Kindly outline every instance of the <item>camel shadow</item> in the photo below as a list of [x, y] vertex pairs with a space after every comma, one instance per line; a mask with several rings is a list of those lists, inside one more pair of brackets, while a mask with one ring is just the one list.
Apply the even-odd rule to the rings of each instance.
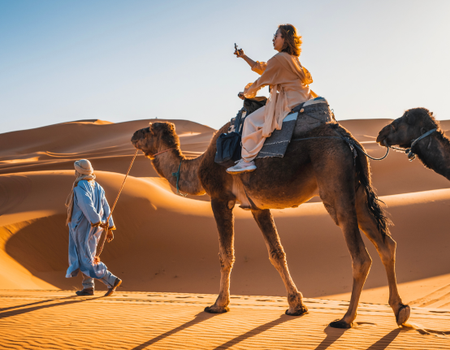
[[402, 330], [401, 328], [398, 328], [393, 330], [386, 335], [382, 338], [370, 346], [367, 350], [383, 350], [387, 348], [398, 335]]
[[315, 350], [325, 350], [341, 337], [348, 329], [332, 328], [334, 327], [327, 326], [324, 331], [326, 334], [326, 338], [317, 346]]
[[0, 320], [8, 317], [15, 316], [34, 311], [42, 309], [47, 308], [72, 304], [87, 301], [104, 298], [104, 296], [89, 298], [80, 299], [80, 296], [73, 296], [62, 298], [56, 299], [52, 299], [34, 303], [27, 304], [19, 306], [7, 308], [8, 309], [13, 309], [39, 304], [68, 299], [77, 298], [77, 300], [67, 301], [60, 303], [48, 305], [41, 305], [27, 308], [23, 309], [13, 310], [5, 312], [0, 312]]
[[183, 324], [174, 329], [168, 331], [133, 348], [132, 350], [138, 350], [143, 349], [161, 340], [181, 331], [192, 326], [202, 322], [211, 318], [218, 315], [219, 314], [214, 314], [203, 312], [201, 312], [196, 315], [194, 319]]
[[266, 331], [278, 325], [288, 321], [298, 319], [298, 317], [294, 317], [283, 314], [277, 319], [257, 327], [243, 334], [242, 334], [235, 338], [230, 340], [214, 349], [215, 350], [223, 349], [227, 349], [247, 339]]
[[[349, 329], [342, 329], [334, 328], [327, 326], [324, 331], [327, 335], [325, 339], [318, 346], [315, 350], [324, 350], [331, 346], [335, 342]], [[383, 350], [387, 348], [402, 330], [402, 329], [398, 328], [393, 330], [376, 342], [365, 350]]]

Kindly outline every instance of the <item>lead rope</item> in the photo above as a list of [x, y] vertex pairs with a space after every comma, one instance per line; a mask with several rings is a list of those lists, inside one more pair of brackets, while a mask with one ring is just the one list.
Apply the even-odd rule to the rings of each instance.
[[106, 226], [104, 229], [104, 233], [102, 233], [102, 236], [101, 241], [97, 249], [97, 251], [96, 256], [99, 257], [102, 252], [104, 248], [105, 243], [107, 234], [109, 229], [109, 221], [111, 217], [124, 186], [133, 164], [137, 156], [139, 149], [136, 149], [136, 151], [132, 160], [129, 167], [125, 177], [122, 183], [121, 187], [119, 191], [112, 207], [109, 215], [106, 221]]
[[349, 146], [355, 157], [354, 148], [354, 147], [358, 148], [365, 156], [373, 160], [383, 160], [388, 156], [389, 152], [390, 146], [386, 146], [387, 150], [385, 155], [379, 158], [374, 158], [376, 157], [371, 156], [362, 149], [356, 142], [351, 139], [347, 137], [341, 136], [319, 136], [315, 137], [301, 138], [292, 139], [292, 141], [300, 141], [314, 139], [332, 138], [336, 139], [340, 139], [346, 142]]

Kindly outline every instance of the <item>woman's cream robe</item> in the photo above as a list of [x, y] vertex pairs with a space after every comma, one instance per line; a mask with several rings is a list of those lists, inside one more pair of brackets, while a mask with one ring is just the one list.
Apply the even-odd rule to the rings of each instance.
[[261, 62], [257, 62], [251, 69], [262, 76], [253, 83], [247, 85], [244, 91], [245, 98], [252, 98], [256, 96], [256, 92], [268, 84], [271, 88], [271, 94], [265, 106], [257, 110], [247, 117], [244, 125], [242, 139], [242, 157], [245, 161], [249, 162], [255, 158], [263, 146], [265, 139], [276, 129], [280, 130], [284, 119], [294, 106], [318, 96], [308, 87], [313, 81], [311, 75], [307, 69], [302, 67], [297, 57], [284, 52], [280, 52], [271, 58], [267, 63]]

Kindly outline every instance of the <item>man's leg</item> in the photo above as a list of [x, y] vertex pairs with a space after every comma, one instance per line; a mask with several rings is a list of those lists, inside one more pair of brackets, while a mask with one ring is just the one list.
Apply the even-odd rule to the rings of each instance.
[[83, 282], [82, 280], [83, 289], [94, 289], [95, 285], [94, 284], [94, 279], [83, 273], [82, 272]]
[[89, 295], [93, 295], [94, 293], [94, 279], [82, 273], [83, 281], [82, 279], [83, 290], [79, 291], [76, 292], [76, 294], [80, 296]]
[[100, 279], [108, 288], [108, 290], [105, 296], [108, 296], [113, 294], [117, 287], [119, 287], [122, 282], [122, 280], [114, 275], [109, 271], [107, 271], [107, 272], [103, 278], [101, 279]]

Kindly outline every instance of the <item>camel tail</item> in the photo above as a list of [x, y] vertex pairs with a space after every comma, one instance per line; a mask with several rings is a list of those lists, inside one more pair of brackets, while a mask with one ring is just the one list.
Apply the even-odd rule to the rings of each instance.
[[384, 240], [386, 236], [390, 234], [388, 226], [392, 224], [382, 207], [380, 205], [381, 200], [379, 200], [372, 185], [371, 178], [370, 165], [365, 155], [362, 151], [365, 148], [352, 136], [350, 132], [340, 125], [338, 123], [335, 127], [338, 132], [343, 136], [351, 140], [350, 143], [356, 144], [357, 155], [358, 155], [355, 161], [357, 177], [360, 183], [363, 187], [365, 191], [367, 199], [367, 205], [369, 210], [376, 222], [378, 230], [380, 231]]
[[[385, 239], [386, 235], [390, 235], [388, 227], [391, 223], [386, 214], [384, 210], [380, 205], [381, 200], [378, 197], [375, 192], [371, 182], [370, 166], [368, 161], [365, 155], [358, 149], [358, 156], [356, 160], [356, 169], [358, 178], [365, 191], [367, 198], [367, 205], [370, 212], [373, 216], [377, 224], [377, 226], [383, 237], [383, 241]], [[358, 143], [361, 148], [364, 147]]]

